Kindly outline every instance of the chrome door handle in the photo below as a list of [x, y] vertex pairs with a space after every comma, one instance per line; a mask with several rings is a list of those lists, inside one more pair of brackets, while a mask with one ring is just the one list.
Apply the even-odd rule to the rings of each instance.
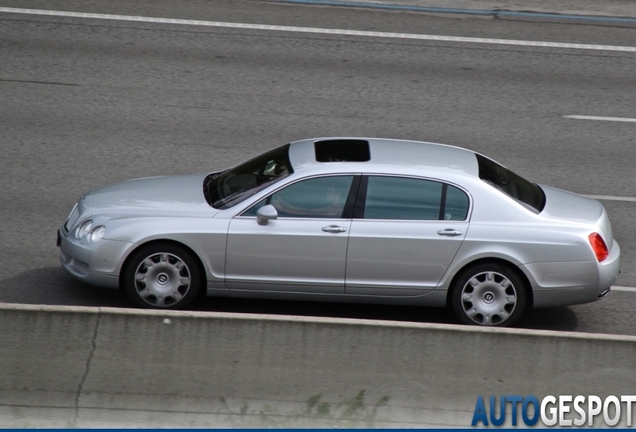
[[330, 225], [325, 227], [324, 228], [323, 226], [322, 231], [332, 233], [338, 233], [345, 232], [346, 230], [346, 228], [337, 226], [338, 225]]
[[443, 236], [449, 236], [451, 237], [458, 236], [462, 235], [462, 232], [458, 230], [452, 229], [443, 229], [445, 230], [441, 230], [437, 231], [437, 234]]

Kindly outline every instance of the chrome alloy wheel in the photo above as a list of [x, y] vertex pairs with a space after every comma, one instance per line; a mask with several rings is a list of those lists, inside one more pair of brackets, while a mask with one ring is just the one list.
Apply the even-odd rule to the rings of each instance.
[[142, 260], [135, 270], [134, 277], [134, 283], [137, 294], [142, 301], [156, 308], [164, 308], [180, 302], [187, 294], [191, 286], [191, 274], [189, 269], [185, 262], [177, 256], [166, 252], [155, 253]]
[[493, 271], [488, 271], [476, 274], [467, 281], [461, 290], [461, 303], [465, 316], [470, 320], [477, 324], [486, 326], [493, 325], [497, 325], [506, 321], [514, 311], [517, 306], [518, 300], [518, 292], [514, 285], [507, 277], [500, 273]]

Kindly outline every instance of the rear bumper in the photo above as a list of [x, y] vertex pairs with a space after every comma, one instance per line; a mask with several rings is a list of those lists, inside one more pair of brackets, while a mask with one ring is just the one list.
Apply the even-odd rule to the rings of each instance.
[[548, 263], [534, 263], [525, 265], [523, 269], [531, 280], [533, 286], [534, 308], [572, 305], [593, 302], [602, 298], [608, 293], [608, 289], [615, 283], [620, 269], [620, 247], [615, 240], [610, 254], [603, 262], [587, 261]]

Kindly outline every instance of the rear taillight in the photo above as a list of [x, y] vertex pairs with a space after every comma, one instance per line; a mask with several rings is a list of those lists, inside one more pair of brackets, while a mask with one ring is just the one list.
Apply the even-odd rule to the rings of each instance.
[[605, 260], [608, 256], [609, 252], [605, 242], [602, 238], [598, 233], [593, 233], [589, 235], [589, 241], [592, 248], [598, 261], [601, 262]]

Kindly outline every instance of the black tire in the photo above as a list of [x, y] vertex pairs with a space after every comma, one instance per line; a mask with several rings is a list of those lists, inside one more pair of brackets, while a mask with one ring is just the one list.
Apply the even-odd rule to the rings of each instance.
[[184, 309], [192, 303], [201, 289], [202, 283], [202, 277], [198, 262], [190, 252], [178, 245], [166, 243], [156, 243], [141, 248], [134, 252], [128, 260], [122, 275], [122, 285], [124, 293], [137, 306], [149, 309]]
[[461, 322], [465, 324], [484, 326], [512, 326], [521, 318], [526, 307], [527, 291], [526, 285], [520, 277], [507, 266], [497, 263], [483, 263], [464, 269], [454, 282], [451, 288], [451, 303], [454, 313]]

